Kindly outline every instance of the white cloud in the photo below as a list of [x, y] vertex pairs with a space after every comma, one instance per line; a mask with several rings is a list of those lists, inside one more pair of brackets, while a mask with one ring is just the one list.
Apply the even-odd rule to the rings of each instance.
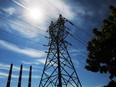
[[101, 85], [97, 85], [96, 87], [104, 87], [104, 85], [102, 83]]
[[44, 16], [45, 14], [44, 18], [46, 15], [46, 14], [50, 16], [52, 18], [57, 18], [58, 15], [61, 14], [67, 18], [74, 18], [75, 14], [74, 16], [75, 13], [72, 11], [72, 7], [68, 5], [65, 1], [61, 0], [46, 0], [48, 1], [40, 0], [21, 0], [21, 3], [17, 3], [17, 1], [13, 0], [13, 1], [22, 7], [26, 10], [29, 10], [34, 7], [37, 7], [38, 9], [41, 8], [41, 10], [45, 11], [43, 13]]
[[40, 64], [36, 61], [32, 62], [22, 61], [23, 64], [30, 65], [38, 65]]
[[8, 74], [3, 72], [0, 72], [1, 77], [2, 76], [6, 76], [4, 77], [8, 76]]
[[[40, 78], [42, 76], [36, 75], [32, 75], [32, 78], [35, 79]], [[24, 78], [28, 79], [30, 77], [27, 75], [23, 75], [22, 78]]]
[[46, 59], [44, 58], [42, 59], [38, 59], [37, 61], [42, 64], [45, 64]]
[[70, 54], [70, 55], [74, 56], [83, 54], [84, 53], [85, 55], [86, 51], [85, 49], [71, 49], [69, 50]]
[[0, 77], [3, 78], [8, 77], [8, 74], [0, 71]]
[[[19, 72], [20, 68], [21, 67], [13, 66], [13, 67], [13, 71], [17, 71], [18, 70]], [[30, 69], [23, 66], [23, 71], [27, 71], [28, 73], [29, 70]]]
[[42, 60], [41, 62], [37, 60], [39, 59], [36, 60], [32, 62], [33, 61], [29, 62], [25, 61], [20, 61], [23, 63], [21, 64], [32, 65], [33, 68], [35, 69], [36, 67], [37, 70], [32, 70], [36, 72], [38, 70], [38, 68], [41, 69], [43, 68], [39, 65], [44, 63], [44, 59], [42, 63]]
[[[7, 70], [9, 71], [10, 67], [10, 65], [6, 64], [0, 63], [0, 69]], [[13, 71], [20, 71], [20, 66], [18, 67], [19, 66], [14, 66], [13, 64]], [[29, 72], [29, 68], [23, 66], [23, 71], [25, 71]], [[33, 72], [36, 72], [37, 70], [32, 69]]]
[[[41, 59], [43, 58], [39, 59], [37, 59], [37, 62], [41, 64], [45, 64], [46, 60], [46, 58]], [[47, 63], [49, 63], [50, 66], [55, 65], [53, 66], [57, 66], [57, 64], [55, 62], [51, 61], [50, 62], [48, 58]]]
[[16, 31], [23, 36], [27, 38], [32, 38], [42, 35], [46, 35], [46, 32], [43, 32], [46, 30], [43, 30], [43, 28], [46, 29], [43, 27], [44, 25], [39, 26], [42, 28], [37, 28], [39, 27], [35, 26], [30, 25], [18, 20], [13, 21], [15, 20], [11, 21], [10, 20], [10, 25], [12, 29]]
[[2, 9], [10, 15], [13, 15], [15, 11], [15, 8], [12, 7], [8, 7], [10, 8]]
[[[54, 14], [51, 15], [51, 13], [49, 13], [49, 15], [54, 16], [54, 15], [57, 15], [57, 13], [62, 14], [65, 17], [69, 19], [73, 19], [75, 17], [75, 14], [74, 11], [72, 11], [72, 7], [70, 6], [62, 0], [48, 0], [48, 3], [49, 3], [48, 7], [45, 7], [51, 9], [50, 11], [53, 12]], [[52, 7], [53, 9], [51, 9]], [[55, 9], [53, 10], [53, 9]]]
[[0, 69], [2, 67], [9, 68], [11, 66], [9, 65], [0, 63]]
[[[13, 2], [22, 7], [22, 15], [18, 16], [20, 17], [25, 20], [26, 20], [30, 23], [32, 24], [30, 25], [36, 25], [41, 29], [43, 30], [46, 31], [49, 26], [50, 22], [49, 24], [48, 21], [54, 20], [56, 21], [60, 13], [61, 14], [66, 18], [71, 19], [73, 19], [75, 15], [74, 11], [73, 11], [71, 6], [67, 5], [63, 0], [46, 0], [48, 1], [40, 0], [19, 0], [21, 1], [12, 0]], [[45, 32], [44, 33], [41, 31], [37, 31], [37, 29], [36, 28], [31, 26], [31, 28], [29, 25], [25, 25], [25, 23], [17, 22], [19, 21], [14, 21], [14, 22], [19, 24], [25, 27], [26, 27], [26, 29], [24, 28], [19, 27], [12, 24], [12, 28], [13, 28], [21, 34], [28, 38], [30, 38], [37, 37], [38, 35], [37, 33], [40, 33], [45, 35]], [[30, 16], [29, 18], [28, 15], [31, 9], [36, 7], [39, 11], [40, 8], [41, 12], [42, 15], [38, 21], [35, 21], [38, 23], [33, 22], [31, 18], [30, 20]], [[31, 32], [34, 31], [37, 32], [35, 33]], [[30, 31], [31, 29], [32, 31]]]
[[[0, 63], [0, 69], [3, 69], [9, 71], [10, 67], [10, 65], [6, 64]], [[5, 72], [0, 71], [0, 78], [4, 78], [8, 77], [8, 71], [7, 73]], [[12, 73], [13, 72], [18, 71], [19, 72], [20, 71], [20, 67], [15, 66], [13, 65]], [[29, 72], [29, 68], [27, 68], [23, 66], [23, 73], [25, 71]], [[39, 78], [41, 77], [37, 75], [32, 75], [32, 78], [36, 78], [34, 79]], [[19, 78], [19, 76], [14, 74], [12, 74], [12, 78]], [[27, 75], [23, 74], [22, 77], [23, 78], [29, 78], [29, 75]], [[39, 72], [36, 70], [32, 69], [32, 72]]]
[[68, 51], [74, 53], [81, 52], [85, 51], [85, 49], [84, 49], [73, 49], [71, 50]]
[[[1, 72], [0, 70], [0, 77], [3, 78], [4, 78], [8, 77], [8, 73], [4, 72]], [[35, 79], [40, 78], [40, 76], [38, 75], [32, 75], [32, 78]], [[19, 75], [12, 74], [12, 78], [19, 78]], [[29, 77], [29, 75], [24, 75], [26, 74], [22, 75], [22, 78], [24, 78], [28, 79]]]
[[3, 40], [0, 40], [0, 45], [1, 45], [7, 49], [8, 49], [15, 52], [26, 55], [28, 56], [37, 58], [45, 56], [45, 52], [43, 51], [38, 50], [30, 48], [24, 48], [26, 49], [19, 48], [19, 47], [15, 45], [10, 43]]

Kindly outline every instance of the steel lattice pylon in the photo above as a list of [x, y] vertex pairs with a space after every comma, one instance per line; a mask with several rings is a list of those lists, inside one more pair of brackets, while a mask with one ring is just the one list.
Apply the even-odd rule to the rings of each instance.
[[69, 33], [66, 30], [64, 25], [67, 20], [60, 15], [57, 21], [53, 23], [52, 21], [49, 27], [49, 32], [50, 38], [49, 45], [48, 43], [49, 48], [46, 60], [43, 71], [40, 82], [39, 87], [82, 87], [81, 83], [80, 82], [75, 69], [70, 56], [67, 49], [68, 44], [65, 40]]

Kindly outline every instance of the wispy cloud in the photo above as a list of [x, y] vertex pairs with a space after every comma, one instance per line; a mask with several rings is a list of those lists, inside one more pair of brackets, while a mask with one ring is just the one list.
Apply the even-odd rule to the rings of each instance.
[[33, 62], [21, 61], [23, 64], [30, 65], [39, 65], [39, 62], [35, 61]]
[[[43, 60], [40, 59], [40, 61], [38, 59], [36, 60], [28, 62], [28, 61], [21, 61], [23, 65], [24, 64], [24, 65], [32, 65], [32, 66], [34, 69], [38, 69], [39, 68], [39, 69], [42, 69], [42, 67], [40, 66], [40, 64], [44, 64], [45, 61], [44, 59]], [[33, 70], [36, 71], [36, 70]], [[41, 62], [40, 61], [41, 61]]]
[[[11, 29], [13, 30], [24, 37], [29, 38], [33, 38], [37, 37], [41, 35], [47, 35], [46, 32], [43, 32], [48, 28], [45, 28], [45, 25], [39, 24], [37, 25], [40, 26], [39, 28], [30, 24], [26, 24], [25, 22], [17, 20], [13, 21], [15, 20], [11, 20], [10, 23]], [[44, 31], [44, 29], [45, 29], [45, 30]]]
[[[12, 0], [13, 2], [22, 7], [27, 11], [29, 11], [31, 8], [36, 7], [39, 9], [40, 7], [42, 11], [43, 9], [43, 12], [44, 10], [43, 15], [45, 15], [44, 17], [45, 17], [47, 12], [47, 16], [48, 15], [52, 18], [57, 17], [55, 15], [63, 14], [65, 17], [70, 18], [74, 18], [75, 15], [73, 14], [75, 14], [72, 10], [71, 8], [73, 8], [64, 1], [60, 0], [47, 0], [46, 2], [42, 0], [37, 0], [39, 1], [35, 0], [27, 0], [29, 1], [25, 0], [21, 0], [21, 2], [17, 2], [16, 0]], [[31, 6], [30, 4], [31, 1]]]
[[[11, 69], [10, 68], [10, 65], [6, 64], [0, 63], [0, 69], [7, 70]], [[20, 65], [19, 67], [14, 65], [13, 66], [13, 71], [20, 71]], [[29, 72], [29, 68], [28, 68], [24, 66], [23, 67], [23, 71]], [[33, 72], [36, 72], [38, 70], [32, 69]]]
[[102, 85], [98, 85], [95, 87], [104, 87], [104, 84], [100, 84]]
[[[35, 25], [36, 25], [41, 29], [45, 31], [47, 30], [50, 23], [50, 21], [55, 19], [55, 21], [58, 17], [60, 13], [61, 14], [65, 17], [69, 19], [73, 19], [75, 16], [74, 10], [73, 12], [71, 5], [70, 7], [65, 1], [59, 0], [49, 0], [45, 1], [41, 0], [22, 0], [18, 1], [14, 0], [10, 0], [14, 3], [18, 5], [17, 8], [18, 6], [23, 8], [22, 9], [21, 15], [17, 16], [20, 17], [22, 19], [26, 20], [31, 24], [29, 25], [28, 25], [22, 22], [16, 21], [18, 20], [13, 20], [14, 22], [15, 23], [25, 27], [27, 28], [25, 28], [11, 24], [12, 28], [13, 29], [19, 33], [20, 34], [24, 36], [24, 37], [31, 38], [37, 37], [40, 34], [36, 34], [39, 33], [46, 35], [45, 32], [39, 31], [35, 27], [31, 26], [30, 28], [30, 25]], [[43, 11], [41, 12], [42, 16], [41, 15], [40, 20], [36, 21], [38, 23], [33, 22], [32, 19], [29, 19], [31, 18], [26, 15], [30, 14], [30, 10], [33, 8], [38, 8], [36, 9]], [[6, 10], [11, 14], [16, 10], [12, 10], [14, 9], [10, 7], [11, 8], [7, 8]], [[18, 12], [18, 11], [19, 10], [15, 11]], [[49, 24], [48, 22], [49, 20]], [[32, 32], [33, 30], [34, 32]], [[35, 31], [36, 33], [34, 33]], [[10, 9], [10, 12], [9, 10]]]
[[6, 64], [0, 63], [0, 69], [10, 70], [9, 69], [10, 65]]
[[7, 64], [0, 63], [0, 67], [4, 67], [8, 68], [11, 67]]
[[13, 15], [15, 12], [15, 8], [11, 7], [3, 9], [4, 11], [10, 15]]
[[[49, 10], [55, 14], [49, 13], [49, 15], [53, 15], [51, 16], [56, 15], [58, 14], [56, 13], [59, 13], [63, 15], [65, 17], [69, 19], [73, 19], [75, 17], [75, 13], [72, 9], [72, 6], [68, 5], [65, 1], [59, 0], [48, 0], [48, 5], [49, 3], [48, 7], [46, 7], [44, 8], [54, 8], [50, 10], [50, 9]], [[53, 9], [54, 9], [54, 10], [53, 11]]]
[[19, 48], [19, 47], [15, 45], [10, 43], [3, 40], [0, 40], [0, 45], [1, 45], [5, 48], [18, 53], [23, 54], [28, 56], [37, 58], [42, 57], [46, 56], [45, 55], [45, 52], [43, 51], [38, 50], [30, 48], [23, 48], [25, 49]]
[[[19, 72], [20, 68], [21, 67], [13, 66], [13, 67], [13, 71], [17, 71], [18, 70]], [[29, 68], [23, 67], [23, 71], [29, 71]]]
[[42, 59], [38, 59], [37, 61], [41, 64], [45, 64], [46, 59], [44, 58]]
[[[7, 78], [8, 77], [8, 73], [4, 72], [1, 72], [0, 70], [0, 77], [3, 78]], [[32, 78], [35, 79], [40, 78], [40, 76], [38, 75], [33, 75]], [[28, 79], [29, 77], [29, 75], [24, 75], [26, 74], [22, 75], [22, 78]], [[19, 78], [19, 75], [12, 74], [12, 78]]]
[[[32, 79], [37, 79], [41, 77], [42, 76], [36, 75], [32, 75]], [[27, 75], [23, 75], [22, 78], [29, 78], [29, 76]]]
[[76, 68], [80, 67], [80, 63], [77, 59], [73, 59], [72, 61], [75, 66], [75, 68]]
[[73, 49], [68, 51], [71, 52], [76, 53], [74, 52], [78, 53], [76, 52], [82, 52], [86, 50], [82, 48], [83, 49], [78, 48], [80, 49]]
[[[4, 78], [8, 77], [8, 72], [10, 68], [10, 65], [6, 64], [0, 63], [0, 69], [3, 69], [8, 71], [6, 72], [7, 71], [4, 72], [0, 71], [0, 78]], [[13, 65], [12, 73], [13, 72], [14, 72], [17, 71], [15, 72], [19, 71], [18, 72], [20, 71], [20, 67]], [[29, 68], [23, 66], [23, 72], [26, 72], [24, 71], [29, 72]], [[41, 77], [38, 75], [34, 75], [36, 74], [32, 75], [32, 78], [36, 78], [34, 79], [39, 78]], [[30, 76], [23, 73], [22, 78], [28, 78]], [[19, 75], [15, 75], [14, 73], [12, 75], [13, 78], [19, 78]], [[32, 70], [33, 74], [35, 72], [39, 72], [37, 70], [33, 69]]]
[[85, 49], [71, 49], [69, 50], [70, 54], [70, 55], [75, 56], [76, 55], [80, 55], [87, 52], [86, 51]]
[[8, 77], [8, 73], [5, 73], [0, 71], [0, 77], [3, 78]]

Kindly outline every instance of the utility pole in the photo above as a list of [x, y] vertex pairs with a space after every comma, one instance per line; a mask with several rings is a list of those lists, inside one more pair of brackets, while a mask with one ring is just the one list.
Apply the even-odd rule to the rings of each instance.
[[73, 64], [70, 56], [68, 52], [67, 48], [69, 44], [65, 39], [66, 39], [69, 34], [70, 33], [66, 30], [65, 25], [66, 21], [67, 23], [67, 19], [65, 19], [61, 14], [56, 22], [51, 22], [50, 26], [49, 27], [49, 36], [50, 36], [48, 45], [49, 49], [48, 48], [47, 56], [43, 71], [40, 82], [39, 87], [82, 87], [82, 86], [79, 79]]

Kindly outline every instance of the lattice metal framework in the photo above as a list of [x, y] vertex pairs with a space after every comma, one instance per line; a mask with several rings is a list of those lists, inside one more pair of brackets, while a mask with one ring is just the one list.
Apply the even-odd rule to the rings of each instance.
[[50, 40], [48, 45], [49, 47], [47, 56], [43, 71], [40, 82], [39, 87], [82, 87], [75, 69], [70, 56], [67, 49], [68, 45], [68, 42], [65, 40], [68, 35], [69, 35], [68, 31], [66, 31], [64, 24], [65, 24], [67, 20], [60, 15], [57, 21], [55, 22], [51, 22], [50, 27], [49, 25], [49, 30]]

